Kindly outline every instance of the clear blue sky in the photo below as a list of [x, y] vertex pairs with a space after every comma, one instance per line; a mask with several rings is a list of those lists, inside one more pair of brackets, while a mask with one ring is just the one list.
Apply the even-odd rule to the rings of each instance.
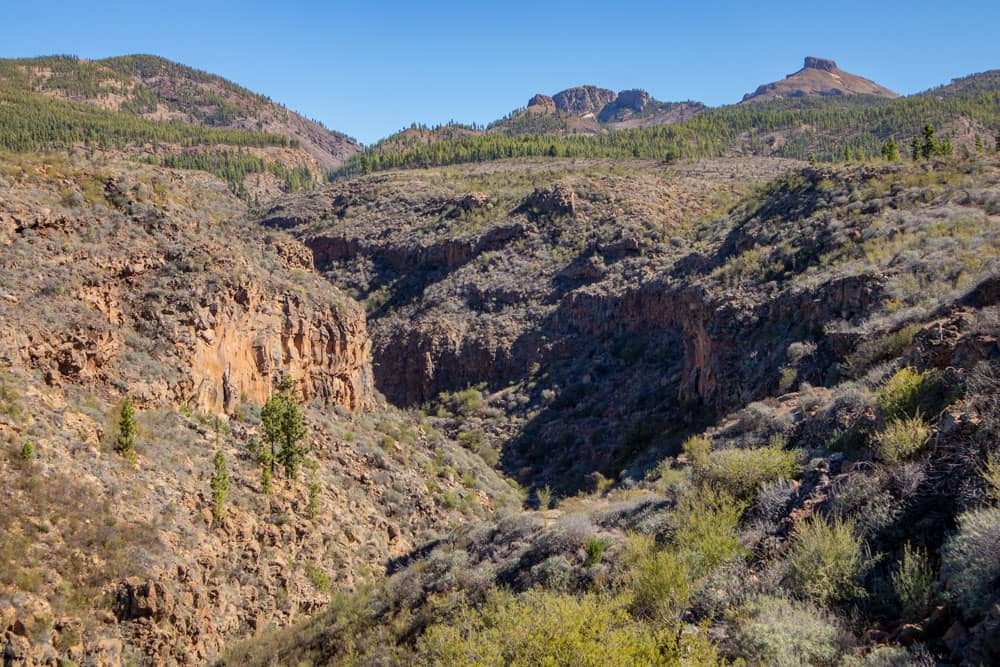
[[1000, 67], [1000, 0], [961, 0], [957, 2], [802, 0], [796, 3], [715, 1], [687, 2], [542, 2], [352, 2], [168, 0], [164, 2], [0, 0], [0, 58], [65, 53], [90, 58], [149, 52], [224, 76], [368, 143], [414, 122], [487, 122], [523, 105], [534, 92], [553, 93], [569, 86], [590, 83], [617, 90], [641, 86], [660, 100], [696, 99], [713, 106], [738, 101], [744, 93], [798, 69], [805, 54], [835, 59], [843, 69], [865, 76], [906, 95], [966, 74]]

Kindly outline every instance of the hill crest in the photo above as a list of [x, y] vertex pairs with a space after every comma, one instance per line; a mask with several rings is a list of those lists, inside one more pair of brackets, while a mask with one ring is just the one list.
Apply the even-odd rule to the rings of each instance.
[[894, 99], [900, 95], [868, 79], [845, 71], [839, 68], [834, 60], [807, 56], [801, 69], [787, 76], [782, 80], [761, 85], [754, 92], [744, 95], [742, 102], [780, 98], [797, 98], [819, 96], [868, 95]]

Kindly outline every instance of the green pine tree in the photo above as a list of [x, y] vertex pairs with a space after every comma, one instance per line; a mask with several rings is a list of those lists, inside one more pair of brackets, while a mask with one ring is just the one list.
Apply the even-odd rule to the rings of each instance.
[[929, 159], [930, 157], [938, 154], [939, 150], [938, 142], [935, 138], [935, 129], [932, 125], [928, 124], [924, 126], [923, 132], [923, 140], [920, 151], [921, 155], [924, 159]]
[[894, 137], [890, 137], [888, 141], [883, 144], [881, 151], [882, 158], [888, 161], [896, 161], [900, 159], [900, 151]]
[[314, 520], [318, 517], [319, 501], [319, 495], [322, 487], [318, 477], [318, 463], [314, 460], [310, 459], [306, 464], [310, 471], [310, 480], [308, 489], [309, 497], [307, 509], [309, 518]]
[[214, 471], [210, 482], [210, 486], [212, 491], [213, 507], [213, 518], [217, 521], [221, 520], [225, 513], [225, 503], [228, 493], [230, 481], [224, 456], [221, 451], [217, 451], [214, 458]]
[[921, 156], [921, 145], [920, 141], [918, 137], [914, 136], [911, 141], [911, 155], [913, 161], [918, 161]]
[[260, 413], [265, 437], [270, 447], [273, 460], [284, 467], [287, 479], [295, 479], [298, 469], [308, 452], [308, 447], [302, 443], [307, 433], [303, 418], [294, 396], [294, 383], [290, 376], [285, 376], [279, 384], [277, 392], [270, 397]]
[[135, 463], [137, 459], [135, 448], [136, 430], [135, 410], [129, 397], [127, 395], [121, 405], [119, 414], [118, 429], [119, 429], [115, 445], [115, 451], [122, 455], [131, 463]]
[[982, 137], [977, 134], [975, 144], [975, 153], [982, 153], [984, 150], [984, 143]]
[[267, 495], [271, 494], [272, 486], [272, 478], [274, 462], [270, 449], [267, 447], [261, 447], [258, 459], [261, 469], [261, 483], [263, 492]]

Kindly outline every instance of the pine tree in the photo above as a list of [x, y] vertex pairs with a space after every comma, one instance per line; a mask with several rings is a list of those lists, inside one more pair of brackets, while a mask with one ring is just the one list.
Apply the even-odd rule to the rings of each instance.
[[278, 386], [278, 392], [270, 397], [261, 412], [262, 425], [264, 429], [265, 438], [270, 446], [273, 460], [284, 467], [287, 478], [294, 479], [300, 466], [308, 452], [308, 447], [302, 444], [306, 434], [303, 418], [294, 397], [294, 383], [290, 376], [285, 376]]
[[932, 156], [938, 154], [939, 150], [938, 144], [934, 136], [935, 132], [933, 125], [928, 124], [924, 126], [923, 133], [923, 142], [921, 146], [921, 155], [924, 159], [928, 159]]
[[224, 456], [221, 451], [217, 451], [214, 458], [214, 471], [210, 482], [210, 486], [212, 491], [213, 507], [213, 517], [217, 522], [225, 515], [225, 503], [228, 493], [230, 481]]
[[262, 489], [265, 495], [269, 495], [272, 488], [272, 477], [274, 461], [269, 447], [261, 447], [258, 460], [261, 467], [261, 481]]
[[1000, 133], [998, 133], [995, 138], [995, 145], [994, 147], [997, 152], [1000, 152]]
[[900, 151], [894, 137], [890, 137], [888, 141], [886, 141], [881, 150], [881, 154], [884, 159], [888, 161], [896, 161], [900, 159]]
[[122, 455], [131, 463], [135, 463], [137, 458], [135, 450], [136, 427], [135, 412], [130, 398], [126, 396], [120, 408], [118, 426], [119, 430], [115, 446], [115, 451]]
[[306, 464], [309, 469], [311, 474], [308, 490], [309, 496], [307, 509], [309, 518], [314, 520], [318, 516], [319, 502], [319, 495], [322, 487], [318, 477], [318, 463], [312, 459]]
[[921, 154], [921, 146], [920, 141], [918, 137], [914, 136], [911, 141], [911, 155], [913, 161], [919, 161]]
[[984, 149], [984, 143], [982, 137], [977, 134], [975, 144], [975, 153], [982, 153]]

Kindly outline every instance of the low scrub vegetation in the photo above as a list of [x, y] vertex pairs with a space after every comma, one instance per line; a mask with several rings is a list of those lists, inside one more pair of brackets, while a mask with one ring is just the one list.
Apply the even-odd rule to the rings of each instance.
[[850, 600], [863, 593], [858, 581], [870, 564], [867, 559], [852, 522], [837, 519], [829, 520], [817, 515], [802, 525], [797, 535], [787, 562], [787, 580], [790, 588], [798, 594], [823, 606], [834, 602]]

